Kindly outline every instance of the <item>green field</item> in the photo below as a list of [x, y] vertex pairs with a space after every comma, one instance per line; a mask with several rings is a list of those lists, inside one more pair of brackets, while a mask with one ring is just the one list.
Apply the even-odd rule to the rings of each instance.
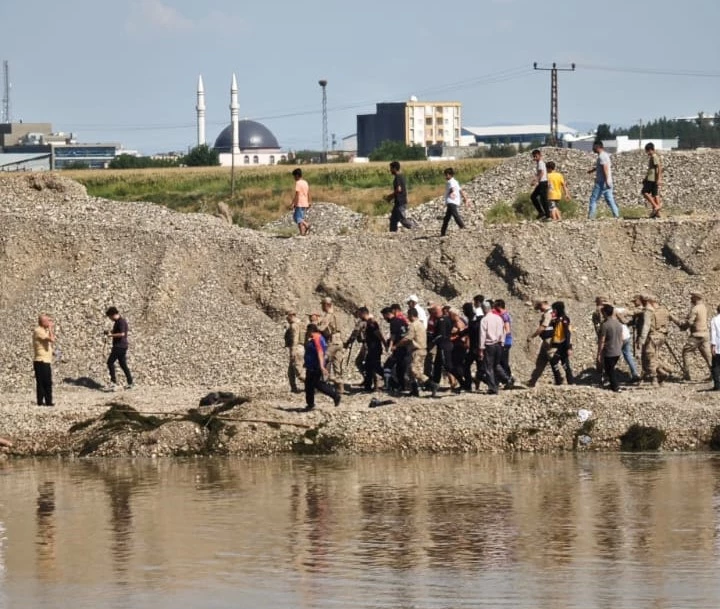
[[[175, 210], [214, 213], [218, 202], [223, 201], [229, 205], [238, 224], [251, 227], [258, 227], [287, 213], [294, 191], [294, 183], [291, 173], [293, 166], [278, 166], [235, 169], [235, 194], [231, 196], [231, 169], [218, 167], [149, 169], [143, 170], [69, 170], [61, 174], [83, 183], [90, 195], [121, 201], [149, 201], [164, 205]], [[331, 202], [368, 215], [379, 215], [389, 212], [389, 205], [382, 198], [391, 191], [392, 177], [388, 170], [388, 162], [363, 164], [303, 165], [303, 172], [310, 185], [313, 200]], [[469, 159], [444, 163], [421, 161], [403, 163], [403, 170], [406, 176], [411, 207], [425, 202], [442, 194], [445, 181], [442, 170], [449, 165], [455, 167], [456, 177], [462, 184], [501, 162], [494, 159]]]

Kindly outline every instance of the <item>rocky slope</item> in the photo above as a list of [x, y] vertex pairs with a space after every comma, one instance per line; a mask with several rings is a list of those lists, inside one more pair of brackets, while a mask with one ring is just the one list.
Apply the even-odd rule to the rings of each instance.
[[[47, 311], [57, 320], [61, 354], [54, 368], [55, 379], [106, 381], [103, 310], [113, 303], [128, 317], [131, 329], [130, 364], [140, 385], [150, 388], [193, 387], [184, 408], [194, 405], [200, 391], [219, 387], [285, 400], [285, 354], [282, 343], [284, 311], [293, 307], [303, 314], [317, 309], [320, 296], [334, 297], [347, 333], [351, 327], [350, 311], [363, 303], [377, 313], [380, 307], [417, 292], [423, 301], [460, 304], [478, 293], [507, 299], [519, 344], [512, 353], [516, 377], [526, 380], [535, 354], [521, 347], [538, 318], [526, 303], [537, 295], [566, 300], [576, 329], [575, 369], [581, 371], [593, 367], [594, 343], [590, 318], [595, 294], [607, 294], [623, 305], [638, 291], [652, 291], [679, 314], [687, 309], [690, 290], [702, 289], [713, 308], [720, 299], [720, 223], [701, 206], [696, 214], [659, 220], [572, 222], [481, 227], [479, 209], [474, 227], [439, 239], [435, 225], [391, 236], [361, 231], [338, 235], [287, 238], [231, 226], [212, 216], [174, 213], [147, 203], [120, 203], [88, 197], [79, 185], [54, 176], [0, 176], [0, 312], [2, 319], [0, 390], [7, 394], [32, 396], [30, 337], [38, 312]], [[684, 337], [675, 330], [672, 335], [677, 353]], [[699, 378], [706, 375], [698, 365], [693, 373]], [[699, 168], [716, 167], [706, 158]], [[519, 159], [505, 164], [514, 172]]]

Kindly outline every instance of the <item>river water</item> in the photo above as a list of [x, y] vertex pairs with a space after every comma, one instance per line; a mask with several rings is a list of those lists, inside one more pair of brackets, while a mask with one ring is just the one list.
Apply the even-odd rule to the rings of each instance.
[[63, 461], [13, 461], [0, 463], [0, 606], [11, 608], [208, 608], [411, 608], [444, 609], [464, 607], [561, 608], [711, 608], [720, 606], [720, 458], [712, 455], [581, 455], [557, 456], [474, 456], [230, 459]]

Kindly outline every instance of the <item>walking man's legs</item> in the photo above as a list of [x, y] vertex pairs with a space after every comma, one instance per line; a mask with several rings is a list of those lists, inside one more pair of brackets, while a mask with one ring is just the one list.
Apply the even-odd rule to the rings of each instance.
[[629, 368], [631, 373], [632, 380], [635, 381], [639, 379], [638, 369], [632, 353], [632, 340], [633, 339], [629, 338], [623, 341], [622, 347], [622, 351], [623, 357]]
[[606, 202], [609, 207], [614, 218], [620, 218], [619, 210], [614, 199], [613, 190], [611, 186], [603, 191], [603, 196]]
[[604, 367], [607, 378], [608, 377], [611, 389], [616, 392], [619, 390], [619, 385], [617, 379], [617, 374], [615, 369], [619, 359], [618, 355], [613, 357], [604, 357]]

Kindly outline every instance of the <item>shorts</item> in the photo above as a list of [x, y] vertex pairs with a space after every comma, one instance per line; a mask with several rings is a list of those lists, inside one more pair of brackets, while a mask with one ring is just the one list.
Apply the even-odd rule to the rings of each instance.
[[305, 221], [306, 213], [307, 208], [303, 207], [294, 207], [293, 218], [294, 223], [299, 224], [304, 221]]
[[641, 194], [648, 194], [654, 197], [658, 197], [658, 185], [656, 181], [644, 180], [641, 192]]
[[557, 209], [557, 205], [558, 201], [554, 200], [550, 200], [549, 203], [549, 210], [552, 210]]

